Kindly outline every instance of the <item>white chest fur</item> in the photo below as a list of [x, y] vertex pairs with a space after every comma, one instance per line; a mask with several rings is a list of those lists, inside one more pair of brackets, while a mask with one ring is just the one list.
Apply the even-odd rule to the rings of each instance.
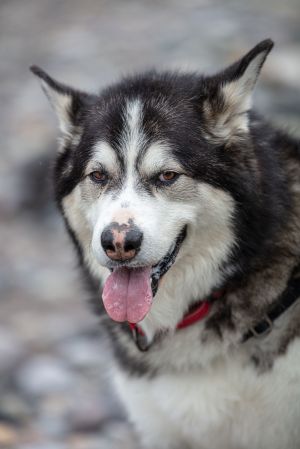
[[152, 379], [132, 378], [123, 373], [117, 373], [115, 377], [119, 392], [128, 410], [129, 415], [141, 437], [145, 448], [158, 449], [289, 449], [300, 449], [300, 364], [299, 360], [300, 343], [297, 339], [289, 348], [288, 352], [276, 360], [272, 370], [259, 375], [253, 367], [243, 365], [237, 356], [224, 359], [213, 367], [196, 372], [162, 375]]

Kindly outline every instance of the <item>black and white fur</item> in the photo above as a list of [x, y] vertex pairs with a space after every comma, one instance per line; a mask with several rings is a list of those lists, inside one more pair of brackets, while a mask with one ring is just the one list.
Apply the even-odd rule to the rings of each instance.
[[[113, 219], [123, 223], [133, 219], [143, 233], [142, 248], [135, 257], [127, 263], [127, 267], [154, 266], [170, 251], [180, 231], [186, 226], [187, 234], [173, 265], [161, 280], [151, 310], [140, 324], [150, 345], [148, 352], [142, 352], [136, 347], [127, 324], [114, 323], [99, 309], [115, 350], [115, 383], [145, 448], [154, 449], [294, 449], [300, 448], [300, 300], [277, 320], [273, 330], [267, 337], [242, 343], [243, 334], [259, 321], [285, 288], [300, 261], [300, 166], [299, 143], [288, 135], [274, 129], [251, 110], [251, 97], [259, 72], [273, 44], [269, 39], [260, 43], [241, 59], [215, 76], [155, 71], [127, 78], [96, 95], [87, 94], [58, 83], [37, 67], [31, 68], [39, 78], [57, 114], [62, 135], [55, 171], [56, 198], [97, 301], [101, 304], [100, 285], [117, 265], [108, 258], [101, 246], [100, 233]], [[176, 326], [191, 305], [220, 288], [225, 289], [224, 297], [215, 301], [207, 318], [183, 330], [176, 331]], [[106, 172], [105, 184], [95, 183], [90, 176], [95, 171]], [[167, 171], [176, 172], [176, 178], [169, 183], [161, 182], [161, 174]]]

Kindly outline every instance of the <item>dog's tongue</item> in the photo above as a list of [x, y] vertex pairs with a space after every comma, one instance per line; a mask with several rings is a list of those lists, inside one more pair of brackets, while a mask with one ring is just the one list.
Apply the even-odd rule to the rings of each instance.
[[114, 320], [119, 322], [126, 321], [133, 323], [136, 323], [142, 320], [148, 312], [151, 306], [152, 300], [151, 277], [151, 267], [130, 269], [124, 267], [115, 269], [106, 280], [103, 291], [102, 297], [105, 308], [109, 316]]

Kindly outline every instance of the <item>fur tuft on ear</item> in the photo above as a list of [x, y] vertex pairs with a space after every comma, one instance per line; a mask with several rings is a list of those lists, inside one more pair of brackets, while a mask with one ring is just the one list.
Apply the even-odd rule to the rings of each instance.
[[76, 90], [53, 79], [45, 72], [37, 66], [33, 65], [30, 69], [34, 75], [35, 75], [40, 79], [42, 87], [52, 106], [58, 118], [60, 129], [64, 135], [71, 135], [75, 127], [79, 112], [82, 107], [87, 101], [90, 96], [87, 94]]
[[209, 81], [208, 98], [204, 101], [204, 112], [208, 127], [208, 135], [215, 141], [222, 139], [229, 140], [248, 131], [248, 113], [252, 105], [252, 94], [260, 71], [268, 54], [274, 45], [272, 40], [268, 39], [258, 44], [243, 57], [222, 72], [210, 78]]

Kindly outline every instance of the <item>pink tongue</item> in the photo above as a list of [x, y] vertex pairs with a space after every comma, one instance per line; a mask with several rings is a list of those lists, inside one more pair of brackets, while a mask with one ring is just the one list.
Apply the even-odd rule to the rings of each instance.
[[105, 308], [109, 316], [114, 320], [120, 322], [127, 321], [132, 323], [136, 323], [142, 320], [149, 311], [152, 301], [151, 276], [151, 267], [131, 269], [123, 267], [114, 270], [107, 279], [104, 286], [102, 297]]

